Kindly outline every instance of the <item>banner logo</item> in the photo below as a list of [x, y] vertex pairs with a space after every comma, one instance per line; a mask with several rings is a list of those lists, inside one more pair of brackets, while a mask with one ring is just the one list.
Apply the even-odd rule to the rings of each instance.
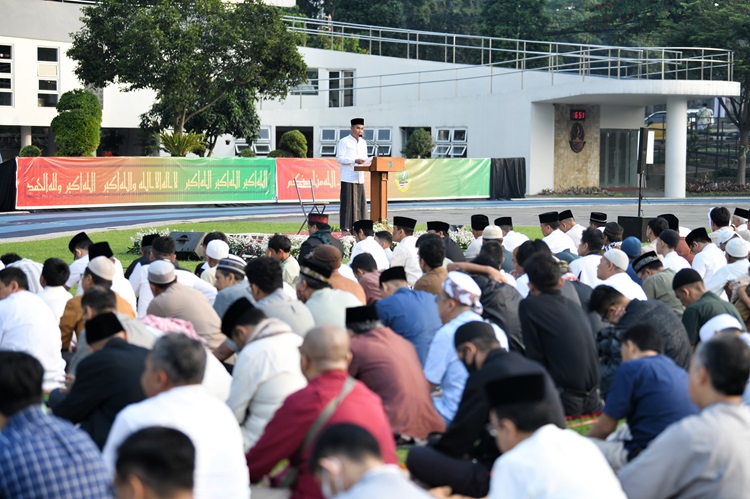
[[409, 177], [407, 169], [402, 172], [399, 172], [396, 176], [396, 183], [399, 191], [404, 192], [408, 191], [411, 180]]

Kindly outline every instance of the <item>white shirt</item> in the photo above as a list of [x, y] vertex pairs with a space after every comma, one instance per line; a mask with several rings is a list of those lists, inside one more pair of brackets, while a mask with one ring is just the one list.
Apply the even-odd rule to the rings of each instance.
[[704, 281], [709, 280], [715, 273], [718, 269], [726, 265], [726, 260], [724, 256], [724, 252], [713, 243], [709, 243], [697, 254], [695, 256], [692, 263], [692, 268], [698, 272]]
[[517, 288], [517, 283], [515, 278], [510, 274], [501, 269], [500, 268], [500, 273], [505, 280], [507, 284], [515, 288]]
[[604, 280], [600, 283], [614, 288], [626, 297], [630, 299], [647, 300], [647, 298], [641, 286], [636, 283], [624, 271], [615, 274]]
[[50, 308], [57, 318], [58, 322], [64, 313], [65, 307], [67, 303], [72, 297], [69, 291], [64, 288], [64, 286], [47, 286], [36, 295], [43, 300]]
[[[182, 269], [175, 269], [175, 275], [178, 282], [183, 285], [194, 288], [200, 291], [209, 301], [213, 305], [218, 291], [216, 288], [189, 271]], [[149, 304], [153, 299], [153, 295], [151, 291], [148, 279], [148, 273], [149, 265], [143, 265], [140, 270], [141, 274], [138, 280], [139, 284], [138, 295], [137, 318], [146, 317]]]
[[43, 267], [43, 265], [27, 258], [23, 258], [23, 259], [10, 264], [6, 267], [13, 268], [17, 268], [23, 271], [27, 278], [29, 289], [32, 293], [39, 293], [42, 289], [40, 280]]
[[672, 251], [664, 255], [662, 262], [664, 267], [668, 269], [672, 269], [676, 273], [683, 269], [687, 268], [691, 268], [690, 263], [686, 259], [682, 257], [675, 251]]
[[483, 242], [483, 237], [479, 236], [478, 238], [474, 239], [467, 248], [464, 255], [467, 261], [469, 262], [478, 256], [482, 246]]
[[[115, 266], [115, 275], [113, 280], [111, 289], [118, 294], [122, 298], [129, 303], [134, 311], [137, 308], [136, 297], [134, 289], [129, 281], [124, 276], [124, 271], [121, 263], [118, 259], [113, 257], [112, 260]], [[85, 259], [86, 265], [83, 270], [85, 270], [89, 262], [89, 257], [87, 254], [86, 256], [75, 261], [75, 263]], [[76, 292], [76, 296], [79, 296], [83, 294], [83, 287], [79, 285]], [[69, 280], [66, 285], [71, 281]], [[80, 282], [80, 276], [78, 280]]]
[[372, 255], [375, 260], [378, 270], [384, 270], [389, 268], [389, 264], [388, 259], [383, 249], [373, 236], [368, 236], [354, 245], [351, 252], [350, 261], [351, 261], [358, 255], [364, 253], [368, 253]]
[[724, 266], [718, 269], [710, 279], [704, 281], [706, 289], [713, 292], [718, 295], [721, 294], [726, 283], [733, 281], [741, 277], [747, 277], [750, 266], [750, 261], [747, 259], [743, 259]]
[[416, 244], [417, 239], [414, 235], [406, 237], [399, 242], [393, 252], [390, 265], [391, 267], [404, 266], [407, 277], [407, 281], [410, 287], [413, 287], [416, 282], [422, 275], [422, 271], [419, 265], [419, 259]]
[[525, 272], [523, 275], [519, 276], [516, 280], [516, 288], [524, 299], [528, 296], [530, 292], [529, 286], [529, 280], [528, 276]]
[[340, 174], [342, 182], [364, 184], [364, 172], [356, 171], [354, 169], [356, 159], [367, 160], [367, 144], [364, 138], [357, 139], [350, 134], [338, 142], [336, 158], [340, 166]]
[[597, 276], [597, 269], [602, 257], [600, 254], [590, 254], [573, 261], [569, 265], [572, 274], [576, 276], [579, 280], [581, 282], [593, 288], [602, 283], [602, 282]]
[[[489, 322], [484, 320], [481, 316], [470, 310], [466, 310], [442, 326], [436, 333], [432, 340], [424, 366], [425, 377], [430, 383], [440, 386], [442, 390], [442, 396], [433, 398], [435, 409], [448, 421], [453, 419], [461, 399], [468, 376], [468, 372], [457, 356], [454, 343], [455, 332], [461, 325], [474, 321]], [[504, 331], [495, 324], [491, 323], [501, 347], [508, 350], [508, 340]]]
[[78, 284], [82, 276], [87, 267], [89, 262], [89, 258], [88, 254], [87, 254], [75, 260], [69, 265], [70, 273], [69, 277], [65, 285], [69, 290]]
[[514, 249], [530, 239], [525, 235], [512, 230], [503, 236], [503, 245], [506, 249], [512, 253]]
[[287, 396], [305, 387], [307, 383], [301, 371], [299, 348], [302, 343], [302, 337], [290, 331], [273, 336], [252, 341], [244, 346], [238, 356], [233, 372], [233, 379], [227, 403], [241, 427], [245, 451], [252, 447], [259, 439], [268, 423]]
[[571, 430], [563, 430], [549, 423], [535, 431], [531, 436], [500, 456], [493, 465], [490, 484], [489, 499], [512, 498], [539, 499], [627, 499], [617, 478], [601, 452], [591, 441]]
[[574, 254], [577, 254], [577, 248], [573, 246], [572, 240], [568, 237], [561, 230], [557, 229], [542, 239], [550, 249], [553, 255], [557, 254], [563, 251], [569, 251]]
[[139, 403], [129, 405], [118, 414], [113, 425], [103, 451], [103, 458], [110, 471], [114, 474], [117, 448], [129, 435], [145, 427], [162, 426], [176, 429], [186, 434], [193, 441], [196, 451], [194, 498], [199, 499], [234, 498], [250, 498], [249, 475], [242, 446], [242, 436], [234, 416], [228, 406], [207, 392], [201, 384], [175, 387]]
[[576, 249], [580, 244], [582, 233], [585, 229], [582, 225], [576, 223], [573, 227], [566, 232], [565, 233], [572, 241]]
[[43, 388], [46, 392], [64, 385], [65, 363], [61, 355], [62, 344], [58, 320], [52, 311], [42, 299], [28, 291], [20, 291], [11, 294], [6, 298], [0, 301], [0, 350], [4, 350], [25, 352], [35, 357], [45, 369]]

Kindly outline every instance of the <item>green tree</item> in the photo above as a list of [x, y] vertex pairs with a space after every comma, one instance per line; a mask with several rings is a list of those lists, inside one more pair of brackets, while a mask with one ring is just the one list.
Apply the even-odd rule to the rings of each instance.
[[291, 154], [291, 157], [303, 158], [307, 157], [308, 145], [305, 136], [298, 130], [292, 130], [283, 134], [279, 140], [278, 149], [285, 151]]
[[40, 148], [34, 145], [28, 145], [23, 147], [22, 147], [18, 155], [20, 157], [38, 157], [42, 156], [42, 152]]
[[[695, 1], [683, 2], [679, 19], [665, 22], [663, 28], [666, 43], [677, 46], [708, 47], [720, 47], [733, 51], [733, 80], [741, 83], [741, 93], [739, 97], [726, 98], [719, 101], [729, 118], [739, 129], [741, 151], [738, 160], [737, 182], [741, 184], [746, 183], [746, 173], [747, 155], [750, 150], [749, 138], [750, 134], [750, 4], [745, 0], [724, 0], [717, 2], [701, 2]], [[721, 74], [714, 70], [713, 78], [722, 78]], [[700, 51], [696, 51], [695, 56], [701, 56]]]
[[288, 32], [277, 8], [266, 5], [259, 0], [245, 0], [240, 3], [225, 3], [220, 0], [102, 0], [95, 5], [83, 9], [82, 28], [73, 35], [73, 43], [67, 54], [77, 62], [76, 74], [81, 81], [99, 88], [114, 82], [123, 84], [126, 90], [151, 89], [156, 92], [156, 102], [159, 108], [150, 111], [170, 120], [170, 125], [176, 134], [182, 134], [190, 120], [212, 108], [235, 89], [246, 88], [251, 91], [236, 97], [266, 99], [286, 96], [291, 88], [304, 80], [306, 67], [295, 45], [295, 37]]
[[82, 89], [65, 92], [61, 97], [56, 107], [59, 114], [51, 121], [51, 128], [55, 135], [55, 141], [58, 146], [57, 156], [93, 156], [100, 142], [100, 132], [102, 117], [102, 109], [99, 101], [95, 95]]
[[434, 147], [434, 142], [430, 133], [428, 130], [419, 128], [415, 130], [410, 134], [402, 153], [407, 158], [429, 158]]
[[548, 22], [546, 11], [546, 0], [484, 0], [481, 13], [482, 23], [482, 34], [488, 36], [517, 39], [539, 40], [547, 28]]

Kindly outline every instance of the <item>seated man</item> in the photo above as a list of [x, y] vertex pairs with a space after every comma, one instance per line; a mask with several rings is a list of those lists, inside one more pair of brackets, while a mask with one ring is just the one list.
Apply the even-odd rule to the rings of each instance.
[[626, 499], [617, 479], [601, 453], [590, 441], [572, 430], [562, 429], [556, 426], [557, 408], [546, 399], [549, 388], [542, 373], [499, 378], [490, 381], [484, 386], [490, 409], [491, 431], [502, 454], [493, 466], [488, 499], [498, 499], [508, 497], [551, 499], [563, 496], [580, 499]]
[[389, 266], [393, 253], [391, 247], [393, 243], [393, 238], [391, 232], [384, 230], [375, 233], [375, 239], [378, 243], [383, 249], [389, 262]]
[[596, 339], [601, 367], [601, 395], [606, 396], [617, 368], [621, 362], [621, 345], [620, 338], [623, 332], [640, 323], [647, 322], [655, 327], [662, 337], [665, 355], [673, 360], [680, 368], [687, 369], [691, 355], [691, 349], [685, 329], [679, 318], [663, 302], [652, 300], [630, 300], [610, 286], [602, 285], [594, 289], [588, 308], [608, 321], [610, 325], [597, 332]]
[[748, 253], [750, 249], [748, 242], [741, 238], [735, 237], [726, 244], [726, 258], [727, 264], [718, 269], [711, 277], [705, 280], [706, 289], [719, 296], [725, 289], [727, 284], [732, 282], [741, 277], [746, 277], [750, 268], [750, 262], [748, 259]]
[[570, 268], [573, 275], [581, 282], [593, 288], [602, 283], [597, 276], [597, 270], [602, 258], [604, 242], [604, 237], [602, 232], [595, 228], [589, 227], [582, 232], [577, 254], [582, 257], [570, 263]]
[[[442, 391], [441, 395], [433, 397], [434, 404], [448, 426], [456, 413], [469, 374], [459, 359], [455, 350], [454, 341], [455, 332], [462, 325], [468, 322], [479, 321], [487, 322], [482, 318], [481, 289], [469, 275], [455, 271], [449, 273], [443, 284], [443, 289], [438, 299], [438, 313], [443, 326], [435, 333], [428, 352], [424, 367], [425, 376], [433, 389], [439, 386]], [[509, 346], [506, 334], [496, 324], [491, 324], [501, 348], [508, 350]]]
[[209, 499], [221, 497], [249, 498], [249, 479], [242, 449], [242, 436], [234, 416], [226, 404], [207, 392], [200, 384], [204, 376], [207, 354], [201, 342], [180, 334], [167, 334], [158, 339], [146, 360], [146, 369], [142, 378], [142, 383], [147, 399], [139, 403], [131, 404], [119, 413], [113, 425], [103, 451], [104, 461], [114, 473], [118, 448], [126, 438], [136, 431], [151, 426], [162, 426], [176, 429], [186, 434], [196, 447], [195, 486], [195, 497]]
[[377, 265], [373, 257], [368, 253], [362, 253], [351, 260], [349, 265], [363, 290], [364, 290], [367, 302], [366, 305], [372, 305], [382, 298], [379, 283], [381, 272], [377, 269]]
[[61, 347], [60, 330], [54, 314], [40, 297], [30, 292], [26, 275], [21, 269], [9, 267], [0, 271], [0, 350], [27, 352], [38, 360], [44, 367], [45, 371], [43, 388], [46, 392], [64, 385], [65, 369], [66, 364], [61, 355]]
[[733, 316], [743, 323], [744, 321], [734, 305], [721, 299], [715, 294], [707, 289], [698, 272], [692, 269], [683, 269], [675, 275], [672, 287], [676, 296], [685, 307], [682, 319], [691, 345], [695, 346], [700, 341], [699, 330], [707, 321], [716, 316], [725, 313]]
[[300, 274], [296, 289], [299, 300], [305, 304], [312, 314], [316, 326], [327, 325], [333, 325], [345, 328], [345, 308], [361, 306], [362, 302], [353, 294], [339, 289], [333, 289], [330, 284], [330, 278], [332, 274], [332, 266], [308, 259], [301, 264]]
[[[618, 470], [644, 450], [666, 427], [698, 411], [690, 400], [687, 388], [688, 374], [669, 358], [663, 355], [663, 341], [658, 331], [648, 323], [640, 323], [630, 328], [622, 334], [621, 350], [623, 363], [618, 367], [602, 413], [588, 435], [603, 453], [614, 470]], [[626, 419], [628, 423], [617, 428], [620, 419]]]
[[420, 363], [424, 365], [433, 337], [441, 325], [438, 308], [433, 295], [425, 291], [409, 290], [406, 273], [403, 267], [393, 267], [381, 273], [380, 278], [380, 287], [383, 298], [376, 303], [376, 308], [382, 324], [411, 342], [415, 347]]
[[41, 276], [41, 283], [43, 290], [36, 294], [40, 298], [49, 306], [59, 321], [63, 314], [67, 303], [73, 296], [65, 287], [65, 283], [68, 278], [70, 273], [68, 265], [62, 260], [57, 258], [50, 258], [44, 261]]
[[601, 280], [603, 285], [611, 286], [629, 299], [646, 300], [647, 298], [641, 286], [634, 282], [627, 273], [628, 266], [630, 262], [628, 256], [620, 249], [613, 248], [605, 252], [597, 268], [597, 277]]
[[[322, 428], [312, 428], [315, 423], [323, 428], [338, 423], [352, 423], [363, 427], [375, 437], [385, 464], [394, 464], [398, 463], [393, 435], [380, 398], [361, 383], [350, 379], [346, 371], [351, 360], [351, 353], [349, 349], [349, 336], [345, 329], [331, 326], [313, 328], [305, 337], [301, 349], [301, 367], [309, 385], [287, 398], [268, 424], [262, 436], [246, 455], [247, 462], [253, 482], [259, 481], [272, 472], [279, 462], [286, 460], [300, 471], [293, 486], [292, 497], [323, 499], [320, 488], [310, 470], [311, 445]], [[321, 416], [325, 409], [327, 414]]]
[[215, 285], [216, 277], [216, 266], [218, 265], [219, 261], [229, 256], [229, 247], [228, 243], [220, 239], [213, 239], [205, 247], [206, 264], [209, 267], [202, 271], [200, 278], [213, 286]]
[[620, 470], [619, 477], [628, 497], [641, 499], [685, 497], [737, 498], [745, 497], [750, 487], [750, 454], [747, 443], [750, 439], [750, 409], [742, 403], [741, 398], [750, 374], [750, 349], [739, 337], [723, 334], [700, 345], [691, 363], [688, 386], [691, 399], [701, 410], [700, 414], [687, 417], [667, 428], [637, 457]]
[[[70, 350], [74, 333], [80, 336], [85, 324], [82, 306], [82, 295], [78, 295], [67, 302], [64, 312], [59, 324], [63, 351]], [[115, 265], [110, 259], [103, 256], [99, 256], [91, 260], [83, 273], [79, 286], [84, 292], [94, 286], [100, 286], [111, 290], [115, 274]], [[130, 318], [134, 318], [136, 314], [130, 304], [121, 296], [116, 293], [118, 312], [123, 314]]]
[[308, 216], [308, 230], [309, 236], [302, 244], [300, 248], [298, 262], [302, 263], [309, 254], [317, 247], [323, 245], [332, 245], [338, 249], [343, 256], [344, 250], [341, 241], [332, 235], [330, 225], [328, 224], [329, 218], [327, 214], [311, 213]]
[[327, 427], [315, 443], [310, 460], [311, 471], [321, 485], [322, 490], [327, 490], [338, 499], [381, 498], [400, 498], [429, 499], [434, 497], [410, 481], [404, 475], [398, 466], [385, 464], [377, 440], [365, 429], [354, 424], [340, 423]]
[[347, 328], [351, 334], [350, 343], [352, 358], [348, 371], [351, 376], [361, 381], [381, 398], [394, 435], [407, 439], [426, 439], [430, 433], [445, 431], [445, 424], [433, 406], [428, 384], [424, 377], [414, 346], [408, 341], [381, 323], [375, 306], [347, 308], [346, 314]]
[[263, 311], [266, 317], [279, 319], [289, 325], [293, 331], [300, 336], [304, 336], [308, 330], [315, 326], [315, 321], [311, 312], [305, 304], [288, 296], [284, 290], [283, 269], [278, 261], [269, 257], [260, 257], [251, 260], [247, 265], [246, 272], [250, 288], [250, 292], [256, 307]]
[[145, 398], [140, 380], [145, 367], [145, 360], [148, 353], [147, 349], [129, 344], [127, 332], [114, 313], [108, 312], [86, 321], [86, 334], [89, 347], [93, 353], [78, 364], [75, 380], [69, 393], [52, 392], [48, 403], [54, 414], [81, 426], [91, 437], [100, 449], [104, 447], [111, 427], [117, 414], [128, 405], [139, 402]]
[[416, 291], [425, 291], [437, 296], [442, 288], [442, 284], [447, 275], [447, 269], [443, 266], [446, 255], [446, 248], [442, 239], [436, 235], [430, 235], [429, 233], [423, 235], [418, 238], [416, 243], [419, 259], [419, 264], [423, 274], [416, 282], [413, 289]]
[[46, 414], [42, 408], [44, 369], [38, 360], [28, 354], [20, 352], [0, 351], [0, 497], [7, 498], [51, 499], [88, 498], [112, 498], [111, 477], [107, 471], [99, 451], [86, 433], [66, 421]]
[[306, 381], [300, 369], [300, 359], [299, 350], [302, 340], [287, 324], [276, 318], [267, 318], [261, 310], [253, 306], [248, 299], [240, 298], [229, 308], [222, 322], [222, 331], [238, 348], [239, 352], [234, 369], [230, 394], [227, 401], [242, 429], [245, 451], [252, 447], [262, 434], [267, 424], [288, 395], [306, 387]]
[[349, 267], [342, 264], [342, 253], [337, 249], [330, 245], [323, 245], [313, 250], [306, 261], [311, 261], [320, 263], [330, 266], [332, 270], [329, 280], [330, 286], [335, 290], [340, 290], [348, 292], [354, 295], [360, 300], [360, 304], [364, 305], [366, 301], [366, 296], [364, 291], [357, 281]]
[[144, 498], [158, 497], [172, 499], [187, 499], [193, 497], [195, 459], [195, 447], [188, 436], [175, 429], [160, 427], [150, 427], [135, 432], [126, 438], [118, 450], [116, 466], [115, 486], [118, 498]]
[[282, 270], [282, 278], [284, 282], [293, 287], [295, 286], [299, 275], [299, 263], [291, 254], [292, 243], [288, 236], [281, 234], [276, 234], [268, 240], [268, 247], [266, 252], [266, 256], [270, 257], [279, 262]]
[[374, 239], [373, 220], [359, 220], [354, 222], [352, 231], [356, 241], [351, 251], [350, 259], [356, 258], [359, 254], [368, 253], [372, 255], [376, 262], [378, 270], [386, 270], [389, 266], [389, 261], [382, 246]]
[[485, 497], [489, 489], [491, 467], [499, 454], [493, 437], [488, 433], [489, 409], [484, 392], [484, 385], [489, 379], [525, 374], [544, 374], [549, 388], [545, 395], [551, 408], [551, 423], [565, 429], [565, 420], [558, 394], [550, 377], [538, 363], [529, 360], [517, 353], [506, 353], [499, 345], [493, 329], [487, 322], [468, 322], [457, 329], [454, 340], [455, 349], [459, 358], [470, 373], [455, 417], [446, 432], [437, 439], [431, 439], [427, 447], [413, 447], [408, 455], [406, 464], [411, 474], [415, 479], [431, 488], [449, 485], [453, 493], [473, 497]]
[[215, 286], [218, 291], [214, 302], [213, 307], [219, 317], [222, 318], [230, 305], [241, 298], [251, 298], [248, 282], [246, 278], [246, 262], [242, 258], [235, 255], [231, 255], [219, 261], [216, 267], [216, 281]]
[[434, 233], [438, 235], [445, 244], [446, 257], [453, 262], [465, 262], [466, 260], [463, 252], [460, 247], [450, 236], [450, 226], [448, 223], [441, 221], [427, 221], [427, 229], [428, 233]]
[[519, 310], [526, 356], [542, 364], [548, 371], [559, 391], [566, 416], [577, 416], [598, 411], [601, 406], [599, 391], [599, 368], [597, 352], [590, 323], [580, 304], [571, 301], [560, 292], [564, 282], [559, 265], [549, 254], [537, 253], [526, 260], [524, 267], [529, 277], [530, 296], [521, 302]]
[[466, 261], [472, 261], [477, 256], [482, 245], [482, 237], [484, 228], [490, 225], [488, 215], [480, 214], [472, 214], [470, 220], [470, 229], [474, 238], [474, 239], [469, 245], [464, 255]]
[[661, 301], [671, 308], [680, 319], [683, 316], [685, 308], [675, 294], [672, 285], [676, 272], [671, 269], [666, 269], [655, 252], [647, 252], [636, 258], [632, 263], [632, 267], [642, 282], [642, 286], [648, 300], [656, 300]]

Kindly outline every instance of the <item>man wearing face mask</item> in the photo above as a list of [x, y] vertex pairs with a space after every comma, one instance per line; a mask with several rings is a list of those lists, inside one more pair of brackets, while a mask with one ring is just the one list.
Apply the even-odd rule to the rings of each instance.
[[322, 493], [325, 498], [347, 499], [384, 497], [426, 499], [432, 496], [411, 482], [397, 465], [388, 465], [384, 463], [377, 440], [365, 429], [354, 424], [342, 423], [328, 427], [322, 432], [313, 449], [310, 462], [310, 469], [320, 484]]
[[[490, 471], [495, 460], [499, 455], [494, 438], [486, 431], [489, 421], [489, 409], [484, 393], [484, 386], [490, 379], [525, 374], [543, 374], [549, 383], [550, 407], [561, 408], [558, 396], [551, 379], [542, 366], [514, 352], [508, 352], [501, 347], [490, 324], [478, 320], [461, 325], [456, 331], [454, 341], [457, 356], [470, 373], [455, 417], [446, 432], [437, 440], [424, 447], [414, 447], [409, 453], [406, 464], [413, 478], [431, 488], [450, 485], [452, 493], [472, 497], [484, 497], [488, 493], [490, 481]], [[555, 424], [565, 429], [565, 416], [561, 409], [555, 413]]]

